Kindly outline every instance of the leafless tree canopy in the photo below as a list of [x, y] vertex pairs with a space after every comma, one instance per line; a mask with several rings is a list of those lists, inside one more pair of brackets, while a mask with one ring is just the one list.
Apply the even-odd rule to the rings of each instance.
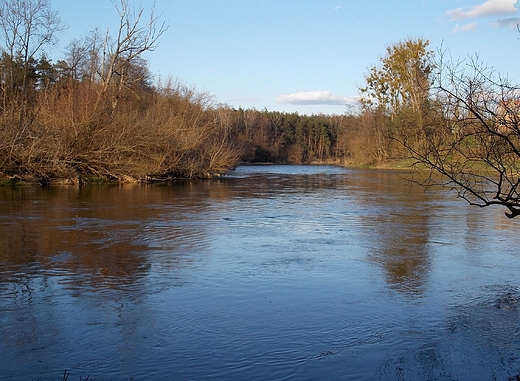
[[[520, 178], [520, 139], [518, 99], [520, 95], [519, 87], [511, 83], [507, 77], [500, 75], [482, 63], [478, 57], [456, 62], [451, 59], [446, 60], [445, 54], [441, 53], [437, 61], [426, 122], [421, 129], [418, 139], [422, 144], [412, 146], [405, 134], [401, 133], [398, 138], [418, 166], [425, 166], [442, 177], [439, 182], [452, 187], [457, 191], [459, 196], [467, 200], [470, 204], [480, 206], [501, 205], [508, 208], [507, 216], [513, 218], [520, 214], [519, 182]], [[430, 181], [439, 178], [431, 176]]]
[[5, 0], [0, 9], [0, 25], [3, 35], [0, 68], [0, 87], [2, 91], [2, 104], [0, 110], [0, 172], [5, 176], [37, 179], [41, 182], [51, 182], [57, 179], [70, 179], [75, 182], [96, 179], [111, 179], [121, 181], [210, 176], [224, 172], [236, 165], [240, 155], [240, 149], [214, 117], [214, 105], [211, 97], [188, 88], [177, 81], [170, 81], [154, 86], [143, 53], [154, 50], [167, 27], [151, 9], [134, 8], [129, 0], [118, 0], [113, 2], [119, 21], [117, 30], [113, 33], [108, 29], [103, 33], [95, 31], [70, 43], [66, 57], [54, 64], [47, 59], [43, 47], [55, 41], [56, 33], [64, 28], [57, 14], [51, 10], [49, 0]]

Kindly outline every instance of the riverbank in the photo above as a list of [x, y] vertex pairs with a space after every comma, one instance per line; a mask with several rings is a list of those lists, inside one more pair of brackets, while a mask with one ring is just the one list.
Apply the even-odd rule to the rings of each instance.
[[[210, 179], [219, 178], [230, 172], [236, 167], [246, 165], [303, 165], [292, 163], [258, 162], [240, 162], [234, 167], [226, 171], [219, 173], [204, 173], [198, 176], [191, 177], [173, 176], [145, 176], [140, 178], [127, 175], [123, 175], [118, 177], [84, 176], [79, 175], [60, 178], [52, 178], [44, 176], [39, 177], [34, 175], [22, 174], [9, 175], [0, 173], [0, 186], [16, 186], [31, 185], [50, 186], [73, 185], [100, 184], [125, 184], [148, 183], [164, 182], [180, 180], [199, 179]], [[348, 168], [375, 169], [400, 170], [408, 170], [417, 169], [416, 167], [412, 168], [413, 161], [405, 160], [390, 162], [383, 164], [351, 163], [353, 162], [345, 163], [338, 160], [326, 160], [324, 161], [314, 161], [305, 165], [331, 165]]]

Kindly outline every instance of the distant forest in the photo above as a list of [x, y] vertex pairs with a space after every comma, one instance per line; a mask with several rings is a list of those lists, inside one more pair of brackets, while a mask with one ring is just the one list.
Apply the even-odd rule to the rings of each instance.
[[112, 37], [97, 30], [68, 44], [64, 57], [52, 63], [45, 48], [56, 42], [55, 36], [63, 27], [58, 14], [52, 11], [48, 0], [28, 0], [24, 2], [5, 0], [0, 9], [0, 25], [3, 38], [0, 43], [0, 175], [5, 180], [28, 180], [43, 183], [80, 183], [98, 181], [155, 181], [179, 178], [206, 178], [221, 175], [243, 162], [258, 163], [301, 163], [382, 164], [399, 157], [399, 151], [387, 136], [387, 119], [383, 112], [367, 108], [355, 115], [302, 115], [251, 109], [235, 109], [219, 103], [210, 95], [188, 87], [176, 80], [159, 81], [152, 78], [143, 53], [153, 50], [167, 27], [151, 13], [150, 19], [144, 19], [143, 12], [133, 12], [126, 0], [115, 3], [120, 20], [118, 31]]

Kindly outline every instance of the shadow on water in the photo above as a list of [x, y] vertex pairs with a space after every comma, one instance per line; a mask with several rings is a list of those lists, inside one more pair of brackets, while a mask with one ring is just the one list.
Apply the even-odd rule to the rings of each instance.
[[482, 286], [478, 298], [473, 295], [464, 295], [465, 300], [456, 302], [450, 307], [443, 325], [434, 332], [417, 338], [415, 346], [411, 349], [396, 353], [392, 358], [381, 365], [377, 374], [377, 379], [394, 380], [415, 380], [419, 379], [440, 380], [520, 380], [520, 360], [518, 353], [520, 346], [520, 295], [517, 288], [509, 285]]

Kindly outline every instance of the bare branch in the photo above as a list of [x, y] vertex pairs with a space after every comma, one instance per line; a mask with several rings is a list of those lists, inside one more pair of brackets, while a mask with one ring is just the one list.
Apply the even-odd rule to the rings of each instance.
[[111, 0], [119, 15], [119, 25], [115, 41], [111, 43], [107, 32], [106, 43], [107, 48], [103, 63], [102, 76], [104, 91], [106, 90], [113, 80], [114, 76], [119, 73], [119, 88], [124, 87], [124, 79], [121, 74], [126, 66], [130, 64], [136, 59], [146, 52], [155, 50], [158, 44], [160, 38], [166, 31], [168, 27], [164, 22], [160, 23], [160, 17], [155, 15], [155, 2], [150, 11], [150, 16], [148, 21], [143, 21], [144, 13], [143, 7], [136, 12], [130, 7], [129, 0]]
[[511, 84], [506, 77], [498, 75], [492, 69], [480, 63], [478, 57], [454, 63], [445, 61], [442, 52], [436, 66], [437, 70], [426, 121], [419, 132], [420, 145], [411, 145], [402, 126], [395, 126], [399, 132], [395, 137], [416, 162], [441, 175], [443, 185], [451, 187], [457, 191], [458, 196], [466, 200], [472, 205], [483, 207], [494, 205], [502, 205], [510, 211], [506, 214], [510, 219], [520, 215], [520, 108], [516, 108], [516, 97], [520, 96], [520, 87]]

